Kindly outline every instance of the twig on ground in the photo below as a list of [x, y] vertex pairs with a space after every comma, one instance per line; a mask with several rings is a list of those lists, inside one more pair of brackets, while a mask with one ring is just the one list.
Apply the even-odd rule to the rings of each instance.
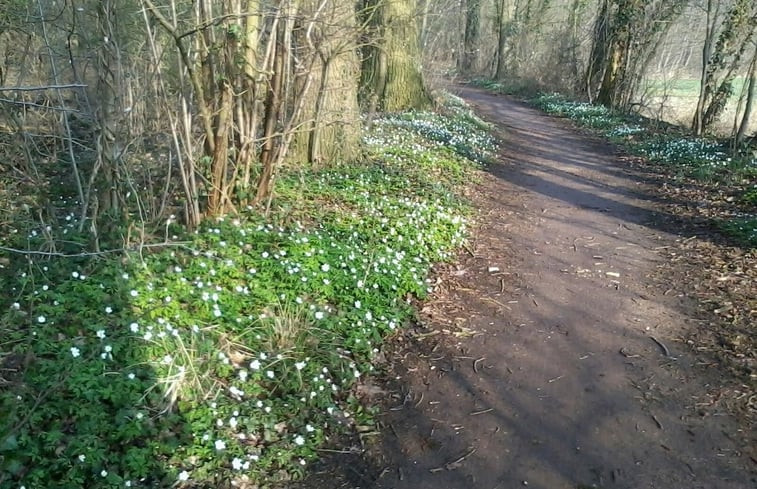
[[458, 469], [462, 464], [465, 460], [475, 453], [477, 449], [473, 447], [469, 452], [452, 462], [447, 463], [442, 467], [438, 467], [430, 470], [431, 473], [435, 473], [440, 472], [445, 470], [450, 471]]
[[626, 351], [624, 347], [622, 347], [619, 351], [620, 354], [627, 358], [640, 358], [641, 356], [642, 355], [635, 354], [631, 354]]
[[424, 393], [422, 392], [421, 391], [420, 399], [415, 403], [414, 408], [418, 408], [418, 407], [421, 403], [422, 402], [424, 397]]
[[484, 414], [493, 411], [493, 408], [490, 408], [482, 410], [472, 412], [468, 415], [473, 416]]
[[667, 346], [659, 340], [653, 336], [649, 336], [649, 338], [653, 340], [663, 351], [666, 357], [671, 357], [670, 351], [669, 350]]
[[475, 373], [478, 373], [478, 363], [486, 359], [484, 358], [486, 357], [482, 357], [478, 359], [476, 359], [473, 363], [473, 369]]

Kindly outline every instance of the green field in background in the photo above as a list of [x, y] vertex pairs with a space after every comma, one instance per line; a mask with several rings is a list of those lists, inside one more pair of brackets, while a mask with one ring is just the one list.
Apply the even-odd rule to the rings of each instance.
[[[643, 87], [660, 96], [665, 95], [679, 97], [698, 97], [700, 88], [700, 80], [695, 78], [685, 78], [665, 80], [661, 79], [648, 78], [642, 84]], [[734, 96], [739, 96], [746, 81], [746, 77], [737, 77], [734, 81]]]

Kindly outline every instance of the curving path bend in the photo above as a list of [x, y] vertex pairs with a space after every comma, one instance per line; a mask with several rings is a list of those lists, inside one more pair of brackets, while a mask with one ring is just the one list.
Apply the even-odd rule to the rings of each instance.
[[757, 487], [754, 462], [741, 452], [750, 450], [742, 442], [755, 434], [712, 406], [709, 395], [718, 382], [717, 373], [704, 371], [689, 347], [677, 341], [690, 320], [691, 306], [685, 297], [672, 297], [648, 278], [661, 259], [657, 250], [679, 237], [644, 189], [644, 181], [603, 143], [581, 134], [567, 124], [504, 97], [469, 88], [455, 89], [481, 116], [501, 128], [505, 142], [500, 161], [474, 187], [473, 198], [483, 211], [478, 234], [466, 258], [442, 277], [438, 296], [423, 309], [428, 323], [444, 333], [421, 340], [426, 351], [408, 348], [401, 370], [403, 389], [399, 404], [384, 416], [383, 450], [389, 462], [374, 487], [400, 489], [509, 489], [519, 487], [542, 489], [747, 489]]

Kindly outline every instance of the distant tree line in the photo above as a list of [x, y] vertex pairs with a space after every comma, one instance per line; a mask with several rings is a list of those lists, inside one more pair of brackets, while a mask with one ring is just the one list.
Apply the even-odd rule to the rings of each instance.
[[[697, 134], [707, 133], [735, 100], [740, 119], [734, 121], [734, 140], [744, 141], [754, 109], [757, 29], [757, 3], [752, 0], [72, 0], [0, 0], [0, 169], [34, 219], [44, 224], [60, 219], [61, 209], [74, 206], [77, 224], [96, 250], [104, 240], [147, 240], [171, 214], [193, 229], [204, 219], [250, 209], [264, 214], [271, 207], [277, 177], [282, 169], [330, 165], [361, 158], [361, 113], [418, 109], [430, 106], [429, 87], [459, 73], [572, 92], [596, 103], [619, 109], [651, 108], [649, 82], [686, 78], [697, 80], [698, 94], [691, 101], [691, 126]], [[15, 208], [11, 202], [0, 210], [3, 223]]]

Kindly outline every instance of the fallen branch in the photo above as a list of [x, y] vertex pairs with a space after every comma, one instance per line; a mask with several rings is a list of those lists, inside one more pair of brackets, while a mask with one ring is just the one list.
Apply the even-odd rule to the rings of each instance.
[[478, 359], [476, 359], [473, 363], [473, 369], [475, 373], [478, 373], [478, 363], [486, 359], [484, 358], [486, 357], [482, 357]]

